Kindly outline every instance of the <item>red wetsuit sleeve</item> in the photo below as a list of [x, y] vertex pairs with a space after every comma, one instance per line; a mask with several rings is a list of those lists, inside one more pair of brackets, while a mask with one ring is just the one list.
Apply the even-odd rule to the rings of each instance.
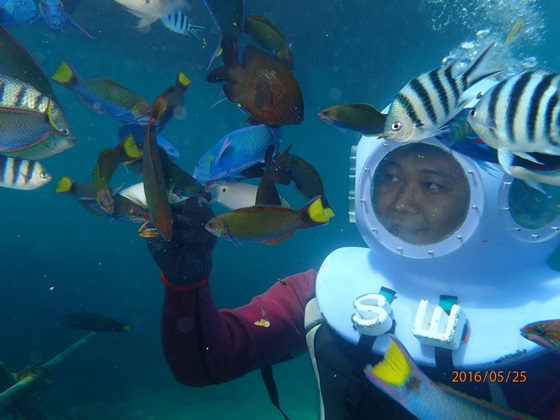
[[[249, 304], [236, 309], [217, 309], [212, 298], [208, 282], [203, 282], [192, 290], [180, 291], [166, 286], [161, 328], [162, 341], [165, 357], [177, 381], [190, 386], [201, 386], [229, 381], [261, 367], [287, 360], [307, 350], [304, 327], [304, 312], [307, 299], [314, 292], [316, 273], [313, 269], [276, 282], [267, 292], [253, 298]], [[271, 324], [267, 327], [254, 324], [262, 319]]]

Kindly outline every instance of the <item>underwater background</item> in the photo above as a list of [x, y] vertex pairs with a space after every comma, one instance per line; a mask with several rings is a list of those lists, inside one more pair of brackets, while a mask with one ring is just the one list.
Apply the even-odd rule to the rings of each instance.
[[[89, 112], [68, 89], [54, 87], [78, 142], [76, 147], [43, 161], [55, 181], [33, 192], [0, 188], [0, 359], [13, 371], [20, 371], [30, 364], [46, 362], [87, 333], [62, 327], [55, 320], [65, 313], [80, 311], [97, 312], [131, 324], [132, 332], [99, 334], [90, 343], [52, 372], [52, 385], [40, 397], [77, 419], [129, 419], [282, 418], [270, 402], [258, 370], [231, 383], [197, 389], [181, 386], [174, 380], [164, 360], [159, 337], [159, 323], [164, 287], [143, 240], [136, 235], [139, 226], [89, 214], [74, 198], [53, 193], [57, 180], [64, 174], [80, 182], [90, 181], [99, 151], [117, 146], [118, 120]], [[337, 103], [368, 102], [382, 109], [410, 78], [440, 65], [441, 60], [462, 44], [476, 40], [476, 32], [487, 30], [503, 41], [518, 18], [524, 20], [524, 29], [507, 48], [512, 59], [560, 72], [560, 50], [555, 40], [560, 39], [560, 9], [555, 1], [438, 1], [420, 0], [285, 1], [245, 0], [246, 13], [266, 16], [274, 21], [292, 45], [295, 76], [300, 83], [305, 103], [305, 120], [301, 125], [283, 127], [281, 149], [293, 143], [292, 151], [310, 162], [322, 176], [326, 194], [336, 215], [327, 226], [300, 231], [289, 242], [276, 246], [249, 243], [237, 248], [221, 239], [213, 252], [214, 268], [210, 282], [218, 307], [239, 307], [283, 277], [312, 268], [317, 269], [332, 250], [345, 246], [365, 246], [355, 226], [348, 221], [349, 148], [358, 142], [359, 136], [325, 124], [316, 116], [320, 110]], [[137, 19], [111, 0], [83, 0], [71, 16], [96, 38], [92, 41], [70, 24], [62, 31], [53, 31], [40, 20], [28, 27], [22, 25], [8, 28], [29, 50], [47, 75], [51, 75], [63, 56], [85, 77], [111, 76], [150, 101], [174, 82], [177, 71], [181, 70], [193, 81], [185, 95], [185, 110], [161, 133], [182, 153], [177, 163], [191, 173], [199, 157], [225, 134], [245, 126], [246, 116], [220, 95], [222, 85], [205, 82], [207, 66], [219, 36], [202, 0], [191, 0], [188, 15], [195, 24], [205, 26], [206, 49], [197, 38], [172, 33], [158, 21], [142, 32], [135, 28]], [[274, 368], [282, 407], [292, 420], [317, 417], [316, 386], [307, 354]], [[306, 203], [291, 187], [280, 191], [295, 208]], [[137, 175], [119, 170], [118, 179], [141, 181]]]

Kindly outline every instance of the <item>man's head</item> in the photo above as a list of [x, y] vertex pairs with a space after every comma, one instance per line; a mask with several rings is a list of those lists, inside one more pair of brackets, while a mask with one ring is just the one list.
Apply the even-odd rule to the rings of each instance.
[[470, 197], [470, 188], [464, 170], [451, 154], [436, 146], [423, 143], [413, 143], [398, 148], [389, 153], [380, 163], [375, 172], [372, 190], [373, 208], [378, 219], [387, 230], [404, 241], [419, 245], [436, 243], [449, 237], [463, 222], [467, 214]]

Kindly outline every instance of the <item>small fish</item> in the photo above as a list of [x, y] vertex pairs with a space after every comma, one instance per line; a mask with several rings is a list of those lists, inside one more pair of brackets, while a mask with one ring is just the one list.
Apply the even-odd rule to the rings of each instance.
[[68, 22], [75, 26], [77, 29], [90, 38], [93, 39], [95, 38], [91, 35], [76, 22], [71, 17], [61, 0], [40, 0], [39, 5], [39, 13], [45, 23], [53, 30], [62, 30], [66, 27]]
[[[169, 242], [172, 238], [173, 232], [172, 228], [173, 222], [166, 186], [165, 178], [161, 159], [159, 149], [157, 145], [155, 130], [155, 119], [152, 119], [146, 130], [146, 135], [143, 148], [142, 172], [143, 174], [146, 203], [150, 219], [163, 239]], [[142, 227], [140, 233], [142, 237]]]
[[543, 70], [538, 69], [523, 72], [500, 82], [487, 91], [480, 99], [469, 115], [468, 122], [474, 130], [487, 145], [497, 150], [499, 163], [504, 167], [516, 156], [537, 163], [535, 159], [528, 153], [539, 153], [560, 156], [560, 107], [558, 103], [560, 92], [560, 75]]
[[282, 167], [278, 166], [277, 170], [286, 174], [289, 179], [293, 182], [300, 193], [309, 200], [316, 196], [320, 196], [324, 208], [326, 213], [329, 217], [334, 217], [334, 213], [324, 194], [324, 187], [320, 176], [316, 169], [308, 162], [302, 158], [292, 153], [288, 150], [277, 154], [276, 160], [282, 162]]
[[183, 72], [178, 72], [175, 85], [169, 88], [158, 97], [154, 103], [152, 110], [152, 116], [156, 121], [156, 126], [158, 131], [162, 130], [170, 119], [177, 115], [182, 109], [184, 102], [184, 93], [189, 86], [191, 81]]
[[181, 9], [185, 6], [186, 2], [185, 0], [113, 0], [117, 3], [124, 7], [128, 12], [141, 19], [136, 27], [140, 28], [147, 27], [157, 20], [169, 15], [174, 9]]
[[108, 317], [93, 313], [85, 312], [74, 312], [62, 316], [58, 318], [60, 324], [66, 327], [81, 329], [98, 332], [127, 332], [131, 330], [131, 326], [128, 325]]
[[48, 96], [40, 92], [32, 86], [17, 79], [6, 75], [0, 75], [0, 153], [16, 157], [33, 160], [47, 158], [72, 147], [76, 144], [76, 139], [71, 133], [69, 125], [61, 108]]
[[173, 32], [184, 35], [193, 35], [196, 39], [201, 40], [199, 32], [205, 29], [203, 26], [194, 25], [187, 15], [182, 11], [178, 9], [174, 9], [172, 12], [165, 16], [160, 19], [163, 25], [167, 28]]
[[560, 354], [560, 319], [541, 321], [531, 323], [521, 328], [520, 332], [523, 337], [547, 349]]
[[[207, 191], [212, 195], [211, 203], [218, 203], [230, 210], [233, 210], [253, 206], [258, 203], [256, 200], [258, 188], [256, 185], [250, 184], [243, 182], [235, 182], [229, 183], [221, 182], [217, 182], [207, 186]], [[284, 198], [280, 197], [281, 203], [281, 207], [292, 208]]]
[[32, 0], [4, 0], [4, 3], [0, 2], [0, 24], [5, 25], [15, 25], [32, 21], [37, 15], [37, 8], [35, 2]]
[[430, 380], [416, 365], [402, 343], [392, 335], [389, 335], [390, 341], [388, 349], [383, 360], [374, 366], [368, 365], [364, 370], [366, 377], [377, 387], [391, 397], [420, 420], [445, 419], [528, 419], [532, 417], [500, 407], [483, 400], [477, 399], [446, 386], [439, 385]]
[[326, 224], [331, 217], [325, 212], [321, 202], [320, 197], [316, 197], [300, 209], [296, 210], [274, 206], [256, 206], [234, 210], [215, 217], [206, 224], [206, 229], [217, 237], [230, 240], [235, 244], [239, 242], [259, 242], [271, 245], [279, 243], [288, 239], [298, 230]]
[[103, 151], [99, 154], [97, 163], [94, 169], [92, 182], [96, 192], [96, 201], [106, 212], [110, 214], [114, 212], [114, 201], [112, 192], [109, 183], [115, 171], [120, 164], [125, 163], [131, 163], [140, 159], [142, 155], [132, 137], [128, 135], [115, 149]]
[[511, 43], [517, 36], [521, 30], [523, 28], [524, 24], [523, 20], [521, 18], [517, 18], [517, 19], [512, 27], [505, 40], [504, 45], [507, 45]]
[[383, 134], [379, 137], [398, 142], [415, 142], [436, 135], [441, 134], [443, 126], [463, 108], [472, 98], [468, 98], [464, 95], [465, 91], [483, 79], [499, 72], [499, 70], [490, 69], [488, 64], [493, 43], [482, 51], [463, 71], [461, 61], [456, 60], [443, 67], [420, 75], [409, 82], [405, 86], [395, 97], [390, 107], [385, 123]]
[[4, 187], [21, 190], [33, 190], [42, 187], [52, 180], [51, 176], [41, 163], [24, 159], [14, 158], [6, 156], [0, 155], [0, 187]]
[[96, 202], [96, 191], [93, 183], [79, 184], [67, 176], [63, 176], [58, 182], [56, 187], [55, 192], [61, 194], [68, 194], [76, 197], [83, 206], [94, 215], [107, 215], [114, 219], [135, 223], [145, 223], [149, 220], [149, 216], [145, 206], [127, 196], [123, 195], [121, 190], [113, 196], [114, 204], [114, 209], [112, 213], [108, 213]]
[[205, 79], [210, 82], [226, 82], [223, 87], [225, 95], [231, 101], [239, 104], [242, 110], [248, 114], [252, 120], [271, 126], [276, 126], [302, 123], [304, 116], [304, 105], [300, 86], [291, 71], [283, 64], [275, 58], [251, 46], [245, 47], [240, 64], [231, 44], [224, 40], [222, 44], [223, 50], [224, 66], [214, 70]]
[[101, 115], [109, 115], [120, 120], [121, 122], [142, 125], [147, 125], [151, 111], [150, 104], [145, 100], [125, 86], [113, 79], [109, 78], [85, 78], [79, 75], [75, 69], [64, 58], [53, 74], [52, 79], [61, 85], [73, 92], [79, 100], [83, 103], [92, 111]]
[[272, 144], [276, 150], [279, 143], [279, 132], [264, 125], [256, 125], [239, 129], [232, 132], [223, 137], [220, 141], [210, 148], [199, 160], [193, 172], [193, 176], [199, 181], [203, 183], [213, 181], [226, 180], [245, 177], [243, 171], [251, 167], [258, 162], [263, 162], [267, 148]]
[[288, 185], [291, 181], [291, 180], [286, 170], [288, 163], [289, 151], [293, 145], [290, 145], [283, 153], [277, 156], [276, 160], [272, 160], [276, 151], [271, 145], [267, 150], [265, 156], [265, 170], [262, 176], [257, 189], [257, 193], [254, 205], [281, 205], [281, 200], [275, 184]]
[[226, 40], [233, 48], [236, 55], [239, 54], [240, 44], [240, 37], [244, 29], [245, 16], [244, 11], [244, 0], [204, 0], [204, 3], [212, 18], [220, 34], [220, 41], [212, 56], [208, 68], [212, 64], [213, 60], [219, 55], [223, 41]]
[[320, 111], [318, 115], [322, 121], [340, 128], [355, 131], [367, 136], [378, 135], [383, 132], [386, 116], [379, 111], [372, 105], [365, 103], [355, 103], [353, 104], [347, 104], [335, 105]]
[[289, 69], [292, 70], [293, 66], [293, 60], [290, 46], [285, 39], [282, 33], [272, 21], [266, 17], [255, 15], [246, 16], [245, 20], [244, 31], [256, 42], [266, 50], [276, 57]]

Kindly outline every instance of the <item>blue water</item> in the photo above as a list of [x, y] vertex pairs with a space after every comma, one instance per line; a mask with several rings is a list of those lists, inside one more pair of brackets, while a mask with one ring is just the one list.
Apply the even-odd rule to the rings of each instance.
[[[163, 291], [158, 271], [134, 225], [91, 215], [70, 197], [53, 194], [56, 182], [63, 174], [83, 183], [90, 180], [99, 151], [116, 146], [118, 121], [91, 113], [64, 87], [54, 87], [78, 141], [78, 146], [43, 162], [56, 180], [35, 192], [0, 189], [1, 216], [0, 253], [0, 358], [15, 372], [32, 363], [43, 363], [86, 334], [62, 328], [55, 321], [60, 314], [76, 311], [98, 312], [132, 324], [132, 333], [99, 335], [52, 374], [53, 384], [41, 397], [74, 416], [87, 419], [281, 418], [269, 401], [258, 372], [231, 383], [199, 389], [187, 388], [175, 383], [164, 360], [159, 341], [159, 321]], [[530, 37], [522, 35], [511, 44], [511, 56], [520, 61], [529, 57], [555, 71], [560, 71], [558, 8], [555, 1], [453, 2], [453, 6], [437, 1], [385, 1], [381, 0], [269, 2], [246, 0], [246, 12], [270, 17], [293, 45], [294, 73], [302, 88], [305, 104], [305, 123], [283, 128], [283, 146], [295, 143], [291, 151], [311, 162], [322, 176], [327, 195], [336, 215], [329, 225], [300, 232], [286, 244], [274, 247], [251, 243], [237, 249], [229, 242], [220, 240], [215, 250], [211, 284], [218, 307], [237, 307], [285, 276], [319, 266], [328, 253], [341, 246], [364, 245], [354, 225], [348, 222], [348, 174], [350, 147], [360, 139], [356, 134], [341, 131], [318, 120], [317, 111], [337, 103], [368, 102], [383, 108], [411, 77], [440, 65], [442, 59], [464, 42], [474, 40], [476, 32], [487, 28], [504, 39], [514, 22], [499, 21], [492, 8], [509, 4], [535, 28]], [[157, 21], [146, 34], [135, 29], [136, 19], [111, 0], [82, 1], [72, 17], [97, 39], [91, 40], [71, 26], [55, 33], [40, 20], [29, 27], [10, 27], [11, 32], [30, 50], [46, 73], [51, 75], [63, 54], [85, 77], [112, 76], [151, 101], [173, 82], [179, 69], [193, 80], [186, 94], [186, 117], [169, 123], [163, 135], [180, 150], [179, 165], [191, 172], [199, 157], [226, 133], [244, 126], [245, 116], [230, 101], [219, 102], [221, 85], [205, 82], [206, 68], [219, 37], [201, 0], [192, 1], [189, 15], [196, 24], [205, 26], [206, 49], [194, 38], [171, 33]], [[306, 355], [276, 368], [282, 404], [292, 418], [311, 418], [316, 412], [316, 394], [313, 376]], [[293, 206], [305, 201], [291, 190], [281, 190]]]

